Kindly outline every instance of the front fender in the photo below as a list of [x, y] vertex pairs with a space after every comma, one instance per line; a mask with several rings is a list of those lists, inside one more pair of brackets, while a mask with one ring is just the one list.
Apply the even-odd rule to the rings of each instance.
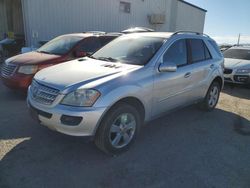
[[147, 87], [143, 87], [136, 85], [128, 85], [126, 86], [120, 86], [110, 91], [104, 95], [101, 96], [97, 101], [95, 105], [95, 107], [107, 107], [107, 109], [110, 109], [114, 104], [123, 99], [129, 97], [133, 97], [139, 100], [143, 105], [145, 109], [145, 118], [146, 118], [150, 115], [152, 103], [152, 87], [151, 89]]

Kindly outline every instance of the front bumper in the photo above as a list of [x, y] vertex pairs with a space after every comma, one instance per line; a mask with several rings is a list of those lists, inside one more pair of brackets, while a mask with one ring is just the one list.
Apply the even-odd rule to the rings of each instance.
[[32, 81], [34, 75], [30, 75], [18, 74], [15, 73], [14, 75], [7, 77], [5, 77], [1, 75], [2, 82], [3, 82], [5, 86], [9, 87], [9, 88], [18, 90], [27, 91], [28, 88]]
[[229, 83], [244, 84], [250, 84], [250, 74], [248, 73], [244, 74], [236, 73], [236, 70], [232, 70], [230, 71], [225, 73], [224, 71], [224, 78], [225, 82]]
[[[51, 107], [46, 107], [40, 104], [33, 100], [30, 94], [29, 94], [27, 99], [27, 103], [33, 117], [39, 121], [39, 123], [51, 129], [64, 134], [74, 136], [94, 136], [97, 128], [107, 108], [103, 107], [99, 108], [90, 107], [92, 108], [75, 107], [62, 105], [58, 104]], [[64, 117], [69, 120], [72, 118], [78, 120], [73, 123], [69, 121], [65, 121]]]

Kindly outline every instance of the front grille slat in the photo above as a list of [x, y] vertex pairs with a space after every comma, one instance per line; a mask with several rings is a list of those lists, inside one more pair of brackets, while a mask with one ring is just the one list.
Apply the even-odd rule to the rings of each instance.
[[59, 93], [59, 90], [57, 89], [52, 88], [48, 86], [43, 85], [34, 80], [33, 79], [31, 86], [31, 90], [32, 98], [39, 103], [46, 105], [51, 105], [55, 100]]
[[3, 77], [9, 77], [13, 75], [17, 67], [17, 65], [4, 63], [2, 67], [1, 74]]

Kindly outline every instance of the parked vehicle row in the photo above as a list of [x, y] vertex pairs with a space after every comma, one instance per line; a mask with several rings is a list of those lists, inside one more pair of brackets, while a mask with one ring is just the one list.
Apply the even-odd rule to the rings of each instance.
[[120, 33], [107, 33], [100, 31], [91, 31], [82, 33], [72, 34], [65, 35], [57, 37], [45, 44], [36, 51], [15, 56], [6, 60], [2, 68], [1, 77], [4, 84], [8, 87], [12, 89], [16, 89], [21, 90], [26, 92], [28, 88], [31, 83], [34, 76], [38, 71], [44, 68], [57, 64], [93, 54], [95, 52], [102, 47], [114, 39], [124, 34], [134, 33], [149, 32], [153, 32], [154, 30], [148, 28], [142, 27], [136, 27], [125, 30]]
[[[73, 136], [92, 136], [98, 148], [107, 153], [116, 154], [128, 149], [135, 140], [143, 123], [150, 121], [172, 110], [198, 102], [202, 108], [209, 111], [214, 109], [219, 99], [220, 92], [223, 86], [224, 80], [223, 75], [224, 59], [215, 41], [206, 35], [188, 32], [165, 33], [153, 32], [145, 32], [121, 35], [88, 57], [81, 58], [63, 63], [43, 69], [36, 74], [28, 91], [27, 103], [33, 117], [42, 124], [56, 131]], [[44, 46], [42, 51], [48, 52]]]

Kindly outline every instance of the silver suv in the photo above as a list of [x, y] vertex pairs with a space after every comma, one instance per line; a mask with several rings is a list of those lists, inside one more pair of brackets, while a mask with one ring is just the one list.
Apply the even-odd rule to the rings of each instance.
[[73, 136], [93, 136], [96, 145], [102, 150], [111, 154], [119, 153], [127, 149], [134, 141], [142, 124], [154, 119], [171, 110], [199, 102], [203, 108], [210, 111], [215, 108], [224, 82], [223, 77], [223, 67], [224, 59], [215, 41], [203, 34], [182, 32], [170, 33], [149, 32], [124, 35], [114, 40], [91, 56], [57, 65], [42, 70], [36, 74], [28, 92], [28, 97], [27, 101], [32, 115], [42, 124], [56, 131]]

